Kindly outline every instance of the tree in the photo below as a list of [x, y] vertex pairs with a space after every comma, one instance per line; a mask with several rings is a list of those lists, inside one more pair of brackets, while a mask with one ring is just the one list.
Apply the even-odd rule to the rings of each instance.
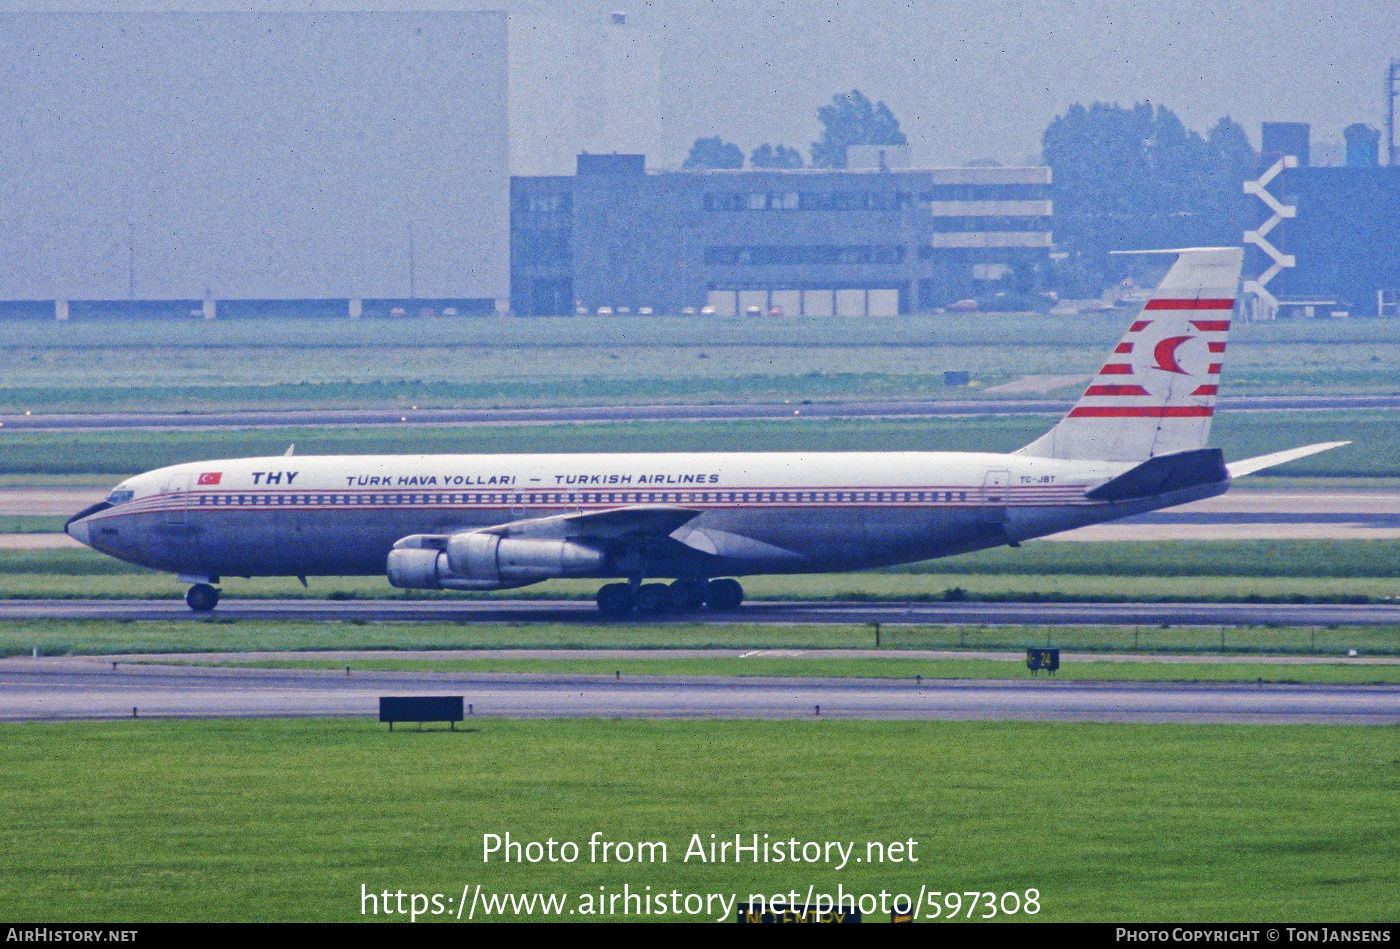
[[1130, 264], [1117, 259], [1111, 266], [1107, 254], [1112, 250], [1239, 242], [1245, 214], [1241, 183], [1253, 174], [1254, 154], [1240, 126], [1224, 118], [1205, 137], [1187, 128], [1170, 109], [1144, 102], [1126, 108], [1115, 104], [1075, 105], [1051, 122], [1042, 139], [1044, 159], [1054, 179], [1054, 228], [1057, 241], [1084, 257], [1087, 265], [1105, 275]]
[[687, 169], [741, 169], [744, 163], [744, 153], [737, 145], [724, 141], [719, 135], [698, 138], [692, 146], [689, 154], [682, 166]]
[[749, 158], [749, 164], [755, 168], [780, 169], [795, 169], [804, 167], [803, 158], [798, 150], [789, 146], [781, 144], [775, 146], [765, 143], [754, 149]]
[[858, 89], [846, 94], [833, 96], [832, 103], [818, 109], [818, 119], [823, 127], [822, 140], [811, 145], [812, 166], [824, 168], [845, 168], [847, 163], [847, 148], [852, 145], [907, 145], [907, 139], [900, 129], [899, 121], [883, 101], [872, 104]]
[[1257, 169], [1258, 156], [1251, 145], [1243, 128], [1229, 116], [1221, 118], [1208, 132], [1206, 138], [1208, 170], [1213, 204], [1221, 209], [1220, 232], [1213, 241], [1217, 243], [1234, 243], [1239, 240], [1244, 230], [1255, 226], [1253, 200], [1243, 192], [1243, 181], [1254, 179]]

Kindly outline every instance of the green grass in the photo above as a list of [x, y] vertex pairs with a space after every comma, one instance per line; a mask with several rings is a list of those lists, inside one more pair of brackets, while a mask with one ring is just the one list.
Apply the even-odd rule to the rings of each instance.
[[[872, 572], [796, 576], [746, 577], [743, 582], [749, 600], [904, 602], [975, 600], [987, 602], [1204, 602], [1357, 603], [1394, 601], [1398, 593], [1395, 578], [1187, 576], [1163, 577], [1111, 575], [938, 573], [914, 574]], [[518, 590], [479, 594], [397, 590], [379, 577], [311, 578], [306, 590], [293, 578], [225, 578], [221, 586], [227, 598], [311, 600], [334, 599], [491, 600], [592, 600], [601, 580], [555, 580]], [[0, 573], [0, 599], [181, 599], [188, 587], [170, 575], [113, 569], [99, 574]], [[42, 563], [49, 551], [29, 553], [29, 557]]]
[[[629, 319], [460, 319], [411, 324], [372, 320], [124, 321], [0, 323], [0, 411], [90, 411], [94, 403], [113, 410], [194, 411], [231, 408], [497, 405], [852, 397], [977, 397], [977, 390], [945, 389], [941, 373], [952, 368], [970, 371], [985, 386], [1030, 374], [1091, 373], [1132, 315], [1125, 311], [1104, 317], [1053, 318], [1033, 315], [923, 316], [884, 321]], [[1400, 320], [1356, 320], [1343, 323], [1238, 324], [1232, 341], [1227, 380], [1230, 393], [1394, 390], [1393, 367], [1400, 355]]]
[[[850, 577], [877, 577], [981, 575], [1004, 577], [1011, 575], [1063, 575], [1128, 577], [1379, 578], [1400, 578], [1400, 545], [1389, 540], [1165, 540], [1155, 543], [1114, 540], [1080, 543], [1061, 540], [1031, 540], [1020, 547], [1003, 547], [860, 574], [836, 574], [840, 582], [850, 582]], [[0, 551], [0, 576], [27, 574], [116, 575], [148, 575], [148, 571], [81, 547], [66, 550]], [[773, 577], [782, 581], [819, 582], [820, 576], [795, 578]], [[0, 518], [0, 526], [21, 521], [17, 518]], [[344, 582], [344, 578], [322, 580], [322, 585]]]
[[[216, 665], [264, 668], [307, 668], [367, 671], [481, 672], [610, 676], [697, 676], [867, 678], [908, 680], [921, 679], [1019, 679], [1032, 677], [1022, 660], [816, 657], [803, 657], [687, 658], [664, 657], [513, 659], [366, 659], [347, 662], [308, 659], [220, 662]], [[1169, 662], [1069, 662], [1063, 664], [1055, 679], [1077, 681], [1230, 682], [1400, 684], [1400, 665]]]
[[[1359, 602], [1392, 600], [1399, 594], [1400, 546], [1389, 541], [1201, 541], [1076, 543], [1043, 541], [873, 572], [745, 578], [745, 588], [752, 599], [921, 601], [963, 599], [1038, 601], [1178, 601]], [[169, 575], [149, 572], [86, 549], [0, 551], [0, 599], [95, 598], [180, 598], [186, 588]], [[312, 578], [308, 590], [289, 578], [228, 578], [223, 587], [229, 597], [309, 599], [339, 598], [528, 599], [590, 599], [596, 592], [598, 581], [558, 580], [500, 594], [464, 594], [396, 591], [383, 577]]]
[[[1394, 728], [929, 722], [581, 721], [482, 721], [471, 731], [388, 732], [372, 721], [250, 721], [1, 725], [0, 772], [12, 777], [0, 799], [0, 914], [13, 921], [358, 920], [362, 889], [457, 894], [466, 883], [490, 892], [636, 890], [739, 894], [815, 889], [879, 892], [1039, 890], [1042, 921], [1392, 921], [1400, 855], [1393, 816], [1400, 781]], [[846, 866], [681, 862], [691, 834], [857, 842], [915, 840], [918, 863]], [[517, 840], [579, 841], [585, 856], [574, 864], [483, 863], [482, 835], [508, 833]], [[586, 842], [595, 830], [611, 841], [662, 841], [668, 863], [589, 863]]]
[[[1018, 548], [1001, 547], [874, 572], [870, 575], [935, 574], [1052, 574], [1143, 576], [1193, 576], [1385, 578], [1400, 576], [1400, 546], [1389, 540], [1325, 540], [1289, 539], [1228, 541], [1096, 542], [1029, 541]], [[39, 552], [0, 552], [0, 575], [29, 573], [112, 574], [138, 574], [146, 571], [83, 547]]]
[[[873, 648], [875, 631], [869, 624], [622, 623], [600, 624], [436, 622], [395, 623], [235, 620], [216, 616], [173, 621], [53, 620], [0, 621], [0, 655], [40, 655], [365, 649], [552, 648], [714, 648], [771, 649]], [[882, 649], [1020, 650], [1044, 644], [1082, 652], [1149, 653], [1216, 653], [1240, 655], [1317, 654], [1339, 656], [1352, 649], [1361, 655], [1400, 655], [1400, 626], [1288, 627], [929, 625], [882, 625]]]
[[76, 474], [50, 473], [0, 473], [0, 490], [15, 488], [92, 488], [98, 490], [109, 488], [121, 476], [108, 473], [97, 472]]
[[[14, 474], [135, 473], [183, 461], [282, 454], [294, 442], [300, 454], [577, 452], [678, 451], [1010, 451], [1033, 440], [1053, 423], [1051, 416], [996, 416], [907, 420], [814, 420], [801, 418], [735, 422], [597, 424], [556, 426], [293, 428], [271, 430], [0, 432], [0, 471]], [[1214, 427], [1213, 442], [1233, 460], [1314, 442], [1351, 438], [1355, 444], [1284, 465], [1275, 470], [1286, 476], [1333, 477], [1400, 477], [1400, 433], [1392, 413], [1381, 411], [1224, 413]]]
[[1262, 491], [1286, 489], [1330, 490], [1345, 491], [1392, 490], [1400, 487], [1400, 477], [1359, 477], [1295, 476], [1261, 473], [1236, 481], [1232, 486], [1231, 491]]
[[1042, 574], [1107, 575], [1142, 577], [1369, 577], [1394, 579], [1400, 576], [1400, 544], [1385, 540], [1332, 541], [1287, 539], [1283, 540], [1123, 542], [1092, 542], [1030, 541], [1017, 548], [1003, 547], [892, 569], [896, 573]]
[[0, 515], [0, 533], [61, 533], [67, 518], [63, 516]]

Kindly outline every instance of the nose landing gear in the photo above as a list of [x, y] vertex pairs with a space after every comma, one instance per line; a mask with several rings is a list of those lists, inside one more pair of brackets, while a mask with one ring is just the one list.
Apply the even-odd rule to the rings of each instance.
[[187, 592], [185, 598], [187, 604], [191, 610], [200, 613], [210, 612], [216, 607], [219, 600], [220, 592], [217, 588], [207, 583], [199, 583], [192, 586]]

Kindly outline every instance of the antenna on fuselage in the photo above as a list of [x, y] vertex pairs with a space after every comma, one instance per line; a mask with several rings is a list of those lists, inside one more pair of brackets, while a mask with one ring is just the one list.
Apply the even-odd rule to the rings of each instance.
[[295, 443], [291, 443], [288, 448], [284, 453], [284, 456], [294, 456], [296, 446]]

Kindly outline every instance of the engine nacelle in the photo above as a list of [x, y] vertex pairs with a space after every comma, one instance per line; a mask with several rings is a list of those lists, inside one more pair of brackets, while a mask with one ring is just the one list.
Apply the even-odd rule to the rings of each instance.
[[493, 534], [465, 532], [446, 538], [445, 550], [440, 548], [443, 540], [426, 535], [414, 535], [398, 542], [388, 556], [386, 567], [388, 578], [394, 587], [416, 589], [494, 590], [521, 586], [553, 578], [590, 575], [605, 566], [605, 554], [593, 548], [567, 540], [518, 538], [503, 538]]
[[603, 553], [593, 548], [567, 540], [518, 538], [503, 538], [495, 534], [469, 532], [454, 535], [447, 540], [446, 555], [451, 575], [474, 580], [506, 582], [535, 582], [545, 579], [587, 575], [602, 568], [605, 558]]
[[448, 566], [447, 555], [435, 549], [423, 548], [404, 548], [391, 550], [387, 558], [386, 573], [391, 584], [397, 588], [416, 589], [494, 590], [520, 584], [504, 584], [500, 582], [473, 580], [452, 576]]

